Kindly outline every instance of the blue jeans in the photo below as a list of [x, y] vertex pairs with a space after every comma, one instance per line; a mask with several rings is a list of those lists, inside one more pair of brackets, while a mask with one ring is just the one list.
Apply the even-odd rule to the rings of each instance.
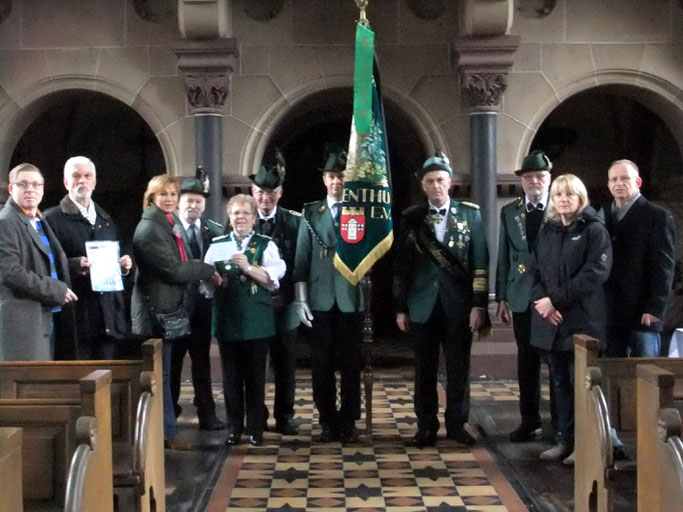
[[173, 399], [171, 389], [171, 372], [172, 350], [172, 342], [163, 340], [163, 358], [162, 369], [163, 391], [163, 410], [164, 432], [164, 439], [168, 441], [175, 439], [178, 435], [177, 423]]
[[659, 332], [640, 330], [631, 330], [629, 333], [629, 357], [659, 357], [661, 346], [661, 338]]

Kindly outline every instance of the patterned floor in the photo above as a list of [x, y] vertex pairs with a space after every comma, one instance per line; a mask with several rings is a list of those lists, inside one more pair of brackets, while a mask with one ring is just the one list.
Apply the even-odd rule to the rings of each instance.
[[[382, 371], [377, 375], [373, 393], [373, 434], [371, 443], [365, 436], [352, 445], [311, 443], [311, 438], [318, 433], [317, 418], [312, 399], [310, 374], [303, 373], [297, 377], [296, 414], [301, 422], [299, 436], [285, 437], [268, 431], [263, 447], [240, 446], [233, 448], [218, 480], [207, 510], [211, 512], [235, 511], [246, 512], [283, 512], [348, 510], [353, 512], [452, 511], [507, 511], [526, 510], [520, 499], [501, 474], [484, 448], [478, 445], [470, 449], [443, 439], [445, 432], [442, 426], [438, 447], [421, 450], [406, 445], [416, 430], [412, 396], [412, 373]], [[489, 400], [504, 401], [517, 399], [517, 383], [496, 381], [473, 383], [471, 389], [472, 401]], [[364, 418], [357, 423], [359, 428], [366, 426]], [[272, 403], [272, 388], [268, 393], [267, 400]]]

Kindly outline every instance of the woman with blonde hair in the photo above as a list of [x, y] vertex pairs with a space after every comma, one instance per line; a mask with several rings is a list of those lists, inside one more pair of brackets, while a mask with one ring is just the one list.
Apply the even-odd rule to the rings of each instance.
[[541, 453], [541, 459], [549, 461], [564, 460], [568, 465], [573, 463], [574, 427], [574, 367], [573, 334], [583, 333], [598, 338], [601, 344], [605, 344], [606, 312], [604, 286], [612, 266], [612, 255], [610, 239], [603, 221], [589, 204], [586, 188], [579, 178], [570, 173], [556, 177], [551, 186], [547, 220], [540, 229], [535, 252], [536, 259], [533, 270], [534, 282], [532, 293], [535, 308], [532, 312], [531, 344], [545, 351], [550, 369], [558, 418], [558, 427], [555, 446]]
[[[180, 187], [176, 179], [166, 174], [153, 177], [149, 182], [143, 198], [143, 210], [142, 217], [136, 228], [133, 239], [133, 252], [138, 268], [132, 298], [131, 312], [133, 333], [145, 336], [162, 336], [161, 328], [156, 319], [155, 313], [167, 312], [180, 306], [189, 308], [191, 304], [192, 286], [197, 285], [200, 280], [219, 279], [212, 266], [199, 261], [189, 261], [182, 237], [182, 225], [175, 213], [178, 203]], [[175, 412], [170, 387], [171, 340], [163, 339], [163, 386], [164, 436], [166, 449], [190, 450], [190, 444], [178, 436]]]

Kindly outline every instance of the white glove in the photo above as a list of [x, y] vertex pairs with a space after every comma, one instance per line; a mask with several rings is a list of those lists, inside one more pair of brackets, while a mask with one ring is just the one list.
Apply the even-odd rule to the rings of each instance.
[[297, 314], [303, 324], [310, 328], [312, 325], [313, 316], [307, 301], [307, 283], [303, 282], [297, 282], [295, 285], [295, 302]]

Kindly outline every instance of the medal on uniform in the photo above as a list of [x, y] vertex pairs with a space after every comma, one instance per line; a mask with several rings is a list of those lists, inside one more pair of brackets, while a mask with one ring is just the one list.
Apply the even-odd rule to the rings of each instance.
[[255, 283], [253, 281], [251, 284], [251, 293], [252, 295], [256, 294], [257, 291], [257, 287]]
[[518, 267], [518, 271], [520, 274], [524, 274], [526, 270], [525, 266], [524, 264], [520, 264]]
[[448, 242], [448, 246], [451, 248], [453, 247], [455, 243], [454, 242], [452, 239]]
[[242, 283], [245, 283], [247, 281], [247, 277], [246, 276], [242, 274], [239, 278]]

